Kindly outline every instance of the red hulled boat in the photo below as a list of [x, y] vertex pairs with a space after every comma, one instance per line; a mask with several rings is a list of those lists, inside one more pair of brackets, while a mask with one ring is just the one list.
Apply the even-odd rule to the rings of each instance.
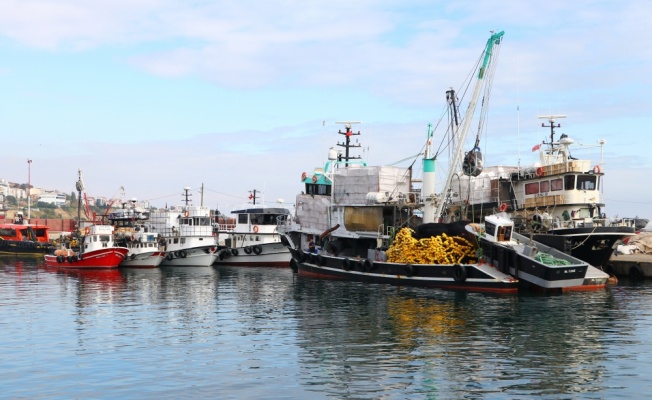
[[114, 242], [113, 230], [113, 226], [107, 225], [93, 225], [85, 228], [84, 233], [79, 251], [74, 251], [68, 248], [57, 249], [51, 254], [45, 255], [46, 266], [81, 269], [108, 269], [117, 268], [126, 256], [128, 252], [128, 248], [116, 246]]

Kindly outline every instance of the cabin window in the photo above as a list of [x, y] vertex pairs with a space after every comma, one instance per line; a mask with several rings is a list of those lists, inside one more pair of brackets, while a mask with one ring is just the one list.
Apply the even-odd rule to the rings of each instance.
[[563, 181], [560, 177], [559, 179], [554, 179], [550, 181], [551, 191], [556, 191], [563, 190]]
[[575, 176], [573, 175], [568, 175], [564, 177], [564, 189], [567, 190], [573, 190], [575, 185]]
[[541, 182], [540, 183], [540, 191], [541, 193], [545, 193], [550, 191], [550, 181], [543, 181]]
[[306, 184], [306, 194], [316, 195], [330, 195], [331, 193], [331, 185], [317, 184]]
[[180, 239], [180, 243], [183, 244], [187, 243], [186, 242], [186, 238], [184, 237], [183, 237]]
[[596, 176], [586, 175], [579, 175], [577, 178], [577, 189], [580, 190], [595, 190], [597, 185], [596, 184], [597, 178]]
[[238, 214], [238, 223], [241, 224], [247, 224], [248, 222], [248, 214]]
[[529, 183], [525, 185], [525, 194], [528, 195], [538, 194], [539, 192], [539, 183], [537, 182], [533, 182], [535, 183]]
[[16, 236], [16, 230], [14, 229], [10, 229], [2, 228], [4, 229], [0, 229], [0, 236]]
[[496, 227], [495, 224], [485, 221], [485, 231], [487, 235], [491, 236], [495, 236]]

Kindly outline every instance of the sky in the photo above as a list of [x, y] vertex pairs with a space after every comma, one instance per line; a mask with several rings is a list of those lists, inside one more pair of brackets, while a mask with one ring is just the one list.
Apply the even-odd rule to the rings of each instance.
[[[537, 115], [566, 114], [558, 131], [572, 137], [604, 171], [603, 194], [607, 216], [652, 218], [652, 163], [647, 149], [652, 121], [652, 36], [649, 32], [652, 2], [645, 0], [602, 1], [368, 0], [347, 1], [245, 0], [239, 1], [201, 0], [0, 0], [0, 132], [4, 147], [0, 177], [12, 182], [27, 183], [45, 189], [72, 193], [81, 168], [89, 197], [118, 197], [123, 186], [126, 199], [148, 200], [154, 206], [181, 204], [183, 188], [190, 186], [193, 200], [226, 213], [247, 204], [250, 191], [257, 190], [258, 203], [291, 207], [302, 188], [300, 175], [323, 165], [329, 148], [341, 139], [342, 121], [359, 121], [361, 153], [370, 165], [409, 165], [422, 149], [429, 123], [436, 124], [446, 107], [445, 91], [452, 87], [459, 90], [481, 54], [492, 31], [505, 31], [495, 63], [496, 67], [481, 145], [487, 165], [530, 165], [537, 161], [531, 148], [547, 136]], [[607, 142], [602, 148], [593, 147], [600, 139]]]

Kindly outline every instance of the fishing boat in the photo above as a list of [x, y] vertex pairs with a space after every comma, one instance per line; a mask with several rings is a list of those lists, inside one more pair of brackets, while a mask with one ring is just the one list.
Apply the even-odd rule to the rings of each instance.
[[282, 244], [278, 228], [279, 224], [283, 225], [289, 221], [291, 215], [288, 209], [276, 207], [253, 207], [231, 211], [234, 218], [225, 220], [217, 224], [218, 243], [224, 247], [219, 252], [216, 264], [226, 264], [246, 266], [288, 267], [291, 257], [288, 248]]
[[[588, 158], [580, 159], [570, 155], [574, 140], [565, 134], [555, 138], [555, 129], [561, 127], [557, 120], [566, 117], [562, 115], [539, 116], [549, 122], [540, 126], [550, 129], [549, 139], [533, 147], [532, 151], [539, 154], [538, 162], [528, 167], [510, 166], [486, 167], [476, 175], [460, 176], [452, 190], [460, 196], [449, 200], [446, 213], [450, 218], [480, 221], [487, 215], [502, 212], [514, 221], [517, 232], [578, 258], [597, 268], [605, 269], [618, 241], [635, 234], [635, 219], [608, 218], [603, 211], [605, 205], [601, 191], [605, 173], [602, 162], [594, 163]], [[599, 144], [601, 151], [605, 142], [600, 139]]]
[[[345, 122], [345, 130], [337, 133], [345, 136], [345, 141], [337, 145], [345, 148], [343, 153], [331, 147], [325, 167], [301, 175], [306, 189], [296, 198], [296, 215], [293, 221], [282, 227], [284, 243], [289, 247], [292, 255], [290, 266], [299, 275], [323, 278], [342, 279], [366, 282], [507, 293], [514, 293], [523, 287], [557, 291], [580, 287], [588, 288], [586, 279], [589, 268], [587, 263], [529, 240], [513, 237], [514, 221], [490, 215], [475, 229], [468, 229], [469, 221], [443, 222], [452, 180], [458, 170], [451, 167], [441, 192], [435, 192], [435, 162], [438, 155], [431, 152], [433, 133], [429, 128], [423, 156], [423, 171], [420, 189], [412, 176], [412, 169], [392, 166], [369, 166], [359, 157], [351, 156], [350, 150], [361, 145], [351, 144], [351, 138], [361, 134], [351, 129], [353, 122]], [[492, 52], [504, 36], [502, 32], [493, 34], [487, 42], [469, 107], [461, 125], [454, 126], [454, 140], [448, 142], [453, 149], [450, 166], [463, 165], [468, 169], [481, 167], [482, 157], [477, 146], [462, 159], [463, 146], [485, 77], [493, 77]], [[602, 273], [590, 281], [592, 287], [604, 287], [608, 276]], [[546, 253], [547, 259], [537, 258], [537, 252]], [[448, 101], [455, 97], [452, 90], [447, 92]], [[560, 265], [551, 264], [556, 259]]]
[[0, 254], [24, 255], [31, 254], [37, 254], [41, 255], [50, 252], [54, 247], [49, 238], [49, 227], [45, 225], [35, 224], [25, 224], [21, 212], [18, 212], [16, 220], [12, 223], [0, 223]]
[[132, 199], [131, 204], [123, 203], [121, 208], [115, 210], [107, 215], [108, 220], [116, 229], [115, 235], [116, 241], [120, 246], [125, 247], [129, 250], [128, 254], [120, 264], [121, 267], [144, 268], [154, 268], [159, 266], [165, 258], [166, 254], [163, 249], [165, 245], [165, 239], [158, 235], [158, 233], [151, 232], [149, 226], [145, 223], [149, 218], [149, 211], [136, 207], [136, 200]]
[[160, 237], [161, 243], [164, 243], [165, 259], [161, 262], [160, 266], [211, 266], [217, 258], [217, 238], [213, 230], [210, 211], [207, 207], [190, 205], [189, 199], [188, 188], [184, 188], [186, 201], [185, 205], [150, 211], [149, 220], [144, 224], [148, 233]]
[[113, 232], [114, 228], [110, 225], [92, 225], [84, 228], [84, 234], [80, 237], [81, 244], [77, 251], [71, 247], [64, 247], [54, 250], [52, 254], [45, 254], [45, 259], [46, 265], [51, 267], [85, 269], [108, 269], [117, 268], [127, 255], [129, 249], [115, 245]]

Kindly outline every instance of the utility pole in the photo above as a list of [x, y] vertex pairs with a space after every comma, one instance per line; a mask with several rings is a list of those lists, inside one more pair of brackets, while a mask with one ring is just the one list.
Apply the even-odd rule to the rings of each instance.
[[27, 221], [28, 225], [30, 223], [31, 213], [31, 165], [32, 161], [33, 160], [29, 159], [27, 160], [28, 166], [28, 177], [27, 194], [28, 210]]
[[257, 204], [256, 203], [256, 199], [257, 197], [256, 195], [258, 191], [255, 189], [251, 191], [250, 192], [249, 199], [253, 201], [253, 205]]
[[182, 197], [184, 198], [185, 205], [188, 206], [191, 200], [190, 201], [190, 197], [193, 195], [190, 193], [189, 192], [191, 188], [189, 187], [184, 187], [184, 192], [186, 193], [182, 193]]

